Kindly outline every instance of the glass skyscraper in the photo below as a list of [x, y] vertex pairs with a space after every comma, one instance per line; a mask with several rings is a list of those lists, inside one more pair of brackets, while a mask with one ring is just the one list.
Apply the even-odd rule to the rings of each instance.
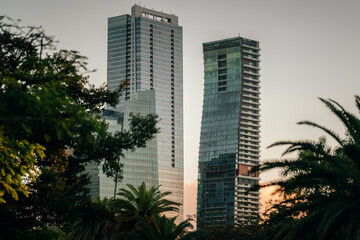
[[[156, 139], [153, 139], [149, 141], [148, 140], [146, 148], [140, 148], [133, 152], [125, 152], [124, 157], [119, 160], [123, 165], [123, 172], [120, 174], [124, 177], [122, 181], [118, 181], [117, 188], [117, 193], [119, 188], [127, 188], [126, 184], [130, 183], [135, 186], [139, 186], [143, 182], [145, 182], [147, 186], [158, 185], [158, 173], [157, 148]], [[146, 91], [140, 91], [132, 96], [132, 98], [120, 106], [117, 110], [107, 109], [102, 112], [102, 116], [108, 125], [108, 130], [111, 134], [124, 129], [129, 129], [130, 113], [137, 113], [148, 114], [155, 113], [155, 94], [154, 90], [150, 90]], [[109, 178], [101, 172], [102, 165], [93, 164], [86, 166], [87, 173], [90, 173], [91, 178], [90, 193], [92, 197], [109, 198], [114, 196], [115, 183], [113, 178]]]
[[259, 192], [246, 192], [250, 187], [259, 182], [258, 173], [251, 173], [251, 168], [259, 164], [260, 151], [259, 88], [259, 61], [259, 42], [239, 37], [222, 40], [203, 44], [204, 62], [204, 94], [200, 141], [197, 208], [197, 222], [198, 228], [215, 225], [226, 225], [233, 226], [246, 222], [259, 211]]
[[[125, 157], [124, 176], [120, 187], [128, 183], [139, 185], [141, 178], [140, 172], [146, 171], [152, 174], [153, 179], [143, 178], [147, 186], [161, 184], [160, 191], [171, 191], [172, 195], [167, 198], [183, 204], [183, 85], [182, 42], [182, 27], [178, 25], [178, 16], [148, 9], [135, 5], [131, 8], [131, 15], [124, 15], [108, 18], [108, 50], [107, 83], [109, 89], [114, 90], [122, 83], [126, 84], [120, 103], [113, 111], [117, 116], [121, 113], [128, 114], [132, 112], [145, 114], [153, 112], [157, 114], [161, 120], [157, 125], [161, 132], [150, 142], [145, 150], [139, 149], [132, 153], [127, 153]], [[145, 98], [152, 102], [147, 110], [141, 109]], [[121, 129], [122, 125], [116, 122], [115, 127]], [[143, 167], [151, 162], [151, 168]], [[112, 179], [104, 179], [111, 185]], [[127, 166], [126, 162], [132, 163], [131, 167]], [[98, 173], [99, 177], [101, 179], [102, 173]], [[182, 208], [179, 216], [182, 218]], [[144, 166], [144, 160], [148, 162]]]

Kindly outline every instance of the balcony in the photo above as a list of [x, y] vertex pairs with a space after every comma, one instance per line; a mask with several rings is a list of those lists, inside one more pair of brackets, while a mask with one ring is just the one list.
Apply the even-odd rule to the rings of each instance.
[[[246, 190], [238, 190], [237, 192], [237, 196], [240, 197], [244, 197], [249, 198], [255, 200], [259, 200], [260, 198], [260, 196], [251, 196], [250, 194], [246, 195], [243, 195], [248, 191]], [[260, 180], [260, 178], [250, 178], [253, 179]]]
[[[249, 111], [246, 109], [242, 108], [241, 113], [242, 114], [247, 114], [247, 115], [260, 117], [261, 115], [258, 113], [254, 113], [253, 111]], [[254, 110], [258, 110], [257, 111], [260, 109], [256, 108], [256, 109], [254, 107]], [[252, 109], [251, 107], [250, 109]]]
[[[243, 123], [242, 123], [240, 121], [240, 129], [245, 130], [251, 131], [255, 132], [260, 133], [260, 130], [257, 130], [260, 128], [260, 124]], [[253, 129], [254, 126], [257, 129]]]
[[251, 54], [256, 56], [260, 56], [261, 55], [257, 52], [251, 51], [252, 50], [243, 49], [243, 52], [246, 53]]
[[[244, 140], [259, 141], [260, 143], [260, 140], [256, 140], [252, 138], [256, 138], [259, 139], [260, 135], [258, 133], [254, 134], [247, 132], [249, 133], [242, 132], [244, 133], [240, 133], [239, 139]], [[258, 159], [256, 159], [250, 158], [246, 156], [245, 157], [239, 156], [239, 160], [242, 161], [258, 161]]]
[[253, 137], [260, 137], [260, 130], [251, 129], [243, 126], [240, 126], [240, 131], [241, 129], [240, 135], [244, 135], [250, 137], [248, 136]]
[[242, 130], [244, 130], [257, 133], [260, 133], [260, 130], [256, 129], [251, 128], [253, 127], [257, 128], [260, 126], [253, 126], [249, 127], [242, 124], [240, 126], [241, 131]]
[[249, 87], [251, 87], [255, 88], [260, 89], [260, 86], [255, 84], [252, 82], [247, 81], [243, 81], [243, 85]]
[[[260, 162], [259, 158], [261, 157], [256, 157], [256, 159], [250, 158], [250, 156], [245, 156], [247, 157], [239, 157], [237, 163], [246, 164], [248, 164], [250, 166], [257, 166]], [[256, 164], [252, 163], [249, 163], [249, 161], [254, 162], [256, 162]]]
[[245, 67], [253, 69], [260, 70], [260, 67], [252, 65], [246, 64], [242, 64], [244, 68]]
[[260, 150], [256, 149], [258, 150], [248, 148], [240, 147], [239, 148], [239, 155], [241, 152], [241, 154], [245, 154], [247, 153], [242, 153], [243, 150], [244, 151], [248, 151], [257, 152], [255, 153], [249, 153], [252, 154], [254, 156], [258, 156], [260, 154]]
[[243, 79], [246, 80], [254, 82], [260, 83], [260, 80], [256, 78], [247, 76], [243, 76]]
[[[242, 106], [241, 104], [241, 110], [248, 111], [246, 114], [253, 116], [261, 116], [258, 114], [259, 108], [258, 106], [253, 107], [255, 106], [251, 106], [243, 104]], [[258, 111], [256, 113], [252, 111]], [[250, 110], [251, 110], [250, 113], [249, 110]]]
[[242, 164], [246, 164], [250, 166], [258, 166], [260, 163], [260, 154], [257, 156], [253, 156], [245, 155], [244, 157], [240, 157], [238, 158], [237, 163]]
[[242, 57], [245, 59], [255, 61], [260, 62], [260, 59], [252, 57], [251, 55], [243, 55]]
[[[249, 121], [242, 118], [241, 118], [242, 120], [240, 121], [240, 125], [244, 125], [254, 127], [260, 127], [260, 122], [258, 121], [253, 121], [251, 118], [250, 123]], [[256, 123], [254, 124], [253, 122], [254, 122]]]
[[249, 45], [243, 43], [242, 46], [243, 47], [249, 48], [252, 49], [259, 51], [262, 50], [260, 48], [256, 46], [257, 47]]
[[242, 88], [242, 91], [245, 92], [257, 94], [260, 94], [260, 91], [258, 89], [254, 90], [250, 88]]
[[[245, 165], [243, 164], [250, 166], [250, 167], [257, 166], [260, 164], [260, 160], [258, 159], [249, 159], [246, 157], [240, 157], [242, 158], [238, 158], [236, 162], [236, 164], [241, 164]], [[254, 163], [255, 162], [257, 163]]]
[[251, 117], [253, 116], [248, 115], [240, 114], [240, 118], [244, 120], [247, 120], [252, 121], [259, 122], [261, 121], [257, 118], [258, 119]]
[[259, 77], [262, 76], [258, 73], [252, 72], [253, 71], [248, 71], [244, 70], [243, 72], [244, 74], [248, 74], [252, 76], [256, 76]]
[[[260, 104], [258, 104], [258, 103], [260, 99], [260, 97], [259, 96], [255, 96], [253, 95], [258, 95], [260, 94], [256, 93], [243, 92], [241, 96], [241, 99], [249, 99], [248, 102], [248, 103], [256, 105], [257, 106], [252, 106], [254, 107], [258, 109], [259, 109]], [[249, 100], [254, 100], [258, 102], [249, 102]]]
[[[241, 114], [246, 114], [252, 116], [258, 116], [259, 118], [260, 114], [258, 113], [259, 109], [257, 106], [257, 108], [249, 106], [243, 105], [241, 107]], [[256, 111], [258, 112], [253, 112]]]
[[242, 98], [246, 97], [247, 98], [260, 100], [261, 99], [258, 95], [260, 94], [258, 93], [250, 93], [247, 91], [243, 91], [242, 95], [241, 96]]
[[[260, 155], [260, 150], [257, 150], [251, 149], [251, 151], [256, 151], [258, 155]], [[254, 166], [252, 165], [254, 164], [244, 163], [250, 166]], [[242, 151], [247, 149], [249, 148], [245, 148], [240, 150], [242, 150]], [[259, 148], [261, 146], [258, 145], [255, 147]], [[243, 163], [242, 162], [244, 161], [239, 161], [242, 165]], [[254, 159], [252, 160], [250, 160], [251, 161], [257, 161]], [[258, 156], [254, 156], [257, 157], [258, 157]], [[248, 160], [245, 161], [250, 161]]]
[[[250, 99], [250, 98], [248, 99], [246, 98], [242, 98], [241, 103], [242, 104], [252, 104], [257, 105], [258, 110], [259, 109], [260, 103], [256, 100]], [[256, 101], [258, 102], [255, 102]]]
[[245, 135], [245, 133], [240, 133], [239, 140], [240, 142], [239, 143], [243, 144], [244, 141], [253, 142], [251, 143], [246, 143], [249, 144], [254, 144], [254, 146], [258, 147], [260, 146], [256, 144], [260, 144], [261, 141], [256, 139], [246, 138], [245, 138], [242, 136], [240, 135]]

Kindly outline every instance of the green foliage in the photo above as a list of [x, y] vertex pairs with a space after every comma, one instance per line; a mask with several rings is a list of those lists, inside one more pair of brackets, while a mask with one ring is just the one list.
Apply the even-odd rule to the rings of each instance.
[[[283, 179], [267, 184], [280, 186], [278, 192], [281, 197], [268, 212], [266, 226], [276, 229], [276, 239], [360, 239], [360, 186], [360, 119], [347, 111], [335, 101], [320, 99], [343, 124], [346, 130], [346, 137], [342, 138], [337, 134], [323, 126], [307, 121], [298, 123], [321, 129], [336, 141], [337, 146], [332, 147], [327, 144], [325, 137], [321, 137], [318, 141], [283, 141], [274, 143], [269, 147], [287, 145], [284, 155], [290, 153], [298, 153], [297, 159], [285, 159], [272, 162], [265, 162], [256, 170], [265, 171], [277, 168], [282, 169]], [[360, 96], [355, 96], [356, 105], [360, 111]]]
[[149, 114], [145, 116], [138, 114], [130, 114], [129, 130], [125, 130], [119, 131], [113, 134], [109, 133], [99, 135], [100, 143], [101, 145], [90, 148], [83, 148], [84, 151], [76, 156], [79, 158], [87, 157], [89, 156], [93, 159], [99, 159], [101, 160], [103, 156], [106, 156], [106, 160], [103, 164], [103, 170], [105, 174], [109, 177], [115, 177], [116, 173], [120, 172], [122, 166], [119, 162], [120, 157], [124, 157], [124, 151], [133, 151], [137, 148], [146, 147], [146, 141], [152, 138], [160, 130], [156, 127], [157, 119], [157, 115], [153, 114]]
[[151, 139], [158, 131], [156, 127], [157, 115], [144, 116], [133, 115], [130, 125], [130, 130], [111, 134], [107, 133], [107, 126], [99, 114], [105, 105], [116, 106], [124, 84], [112, 93], [104, 85], [98, 88], [89, 83], [86, 66], [86, 58], [75, 51], [56, 50], [53, 38], [46, 35], [41, 27], [20, 27], [17, 22], [0, 16], [0, 148], [0, 201], [7, 204], [0, 204], [0, 233], [11, 227], [25, 233], [32, 229], [45, 230], [45, 226], [60, 227], [66, 231], [92, 207], [86, 186], [89, 180], [83, 171], [86, 163], [93, 161], [97, 163], [104, 162], [104, 171], [109, 176], [114, 176], [122, 166], [118, 159], [127, 150], [131, 151], [138, 147], [144, 147], [147, 140]]
[[155, 215], [153, 218], [153, 224], [150, 223], [143, 218], [140, 218], [135, 229], [131, 232], [125, 232], [114, 235], [113, 240], [119, 240], [123, 239], [132, 240], [178, 240], [197, 239], [196, 237], [203, 235], [207, 235], [203, 232], [198, 231], [196, 232], [188, 232], [189, 229], [193, 229], [192, 224], [187, 220], [182, 222], [177, 225], [175, 223], [176, 218], [167, 218], [164, 216]]
[[[180, 204], [165, 199], [171, 192], [159, 193], [159, 187], [152, 186], [149, 190], [144, 183], [138, 187], [135, 187], [129, 184], [127, 185], [130, 190], [125, 189], [121, 189], [119, 195], [122, 197], [118, 199], [111, 199], [95, 200], [90, 204], [89, 211], [84, 213], [81, 217], [69, 230], [66, 234], [65, 240], [75, 240], [100, 239], [104, 240], [111, 239], [116, 233], [118, 237], [123, 236], [128, 236], [130, 231], [135, 230], [136, 226], [142, 227], [144, 221], [153, 227], [158, 226], [159, 222], [164, 223], [165, 219], [160, 221], [159, 215], [169, 211], [178, 211], [178, 207]], [[169, 223], [173, 227], [175, 219], [171, 219]], [[184, 229], [190, 225], [184, 223]], [[126, 232], [125, 235], [118, 233], [123, 233]]]
[[135, 224], [139, 217], [143, 218], [151, 224], [153, 217], [161, 213], [164, 213], [169, 211], [178, 212], [180, 204], [166, 199], [166, 197], [172, 193], [168, 192], [161, 193], [159, 190], [159, 186], [157, 187], [153, 186], [148, 190], [144, 182], [139, 186], [137, 188], [130, 184], [126, 184], [130, 190], [124, 189], [120, 189], [120, 192], [118, 194], [121, 198], [113, 200], [118, 213], [117, 217], [119, 221], [126, 225], [131, 229]]
[[118, 230], [118, 226], [115, 219], [116, 210], [113, 206], [113, 199], [108, 199], [106, 198], [102, 200], [96, 199], [92, 202], [90, 204], [87, 211], [83, 213], [81, 217], [70, 229], [64, 238], [64, 240], [107, 240], [111, 238], [112, 234]]
[[[50, 167], [55, 163], [66, 161], [64, 152], [65, 148], [76, 148], [77, 144], [90, 144], [95, 141], [96, 133], [106, 131], [106, 125], [86, 111], [86, 107], [93, 106], [97, 101], [98, 105], [106, 104], [88, 96], [88, 90], [103, 95], [119, 96], [119, 92], [110, 94], [104, 89], [97, 90], [91, 86], [89, 90], [84, 87], [89, 84], [87, 78], [79, 72], [85, 65], [84, 58], [73, 52], [62, 51], [56, 52], [51, 52], [54, 46], [52, 38], [46, 36], [41, 28], [29, 27], [18, 27], [13, 21], [0, 17], [0, 82], [1, 86], [0, 93], [0, 124], [2, 131], [2, 138], [6, 139], [7, 143], [19, 148], [21, 143], [23, 149], [20, 163], [22, 167], [33, 169], [35, 165], [39, 171], [43, 167]], [[23, 156], [33, 156], [32, 162], [26, 162]], [[33, 155], [34, 149], [38, 151], [38, 156]], [[86, 102], [85, 99], [91, 99], [91, 103]], [[24, 152], [26, 145], [28, 151]], [[115, 100], [110, 104], [116, 104]], [[92, 109], [97, 112], [100, 109]]]
[[18, 141], [9, 139], [3, 135], [3, 131], [4, 130], [0, 129], [0, 204], [6, 202], [3, 197], [5, 193], [10, 194], [12, 198], [18, 200], [18, 192], [28, 196], [27, 187], [23, 178], [25, 176], [30, 180], [34, 180], [37, 172], [35, 167], [36, 161], [37, 163], [36, 156], [40, 159], [44, 157], [44, 148], [38, 144], [29, 144], [29, 142], [25, 140]]

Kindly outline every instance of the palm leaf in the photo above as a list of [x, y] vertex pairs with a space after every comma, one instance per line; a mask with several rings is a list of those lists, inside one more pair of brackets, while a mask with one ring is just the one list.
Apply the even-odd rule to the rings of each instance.
[[344, 145], [344, 141], [342, 140], [338, 134], [331, 130], [325, 127], [310, 121], [303, 121], [296, 123], [300, 125], [305, 125], [314, 127], [318, 128], [322, 130], [332, 137], [342, 146]]
[[[327, 100], [320, 98], [320, 99], [341, 121], [345, 126], [347, 131], [351, 137], [356, 143], [360, 143], [359, 126], [359, 124], [355, 124], [357, 125], [357, 130], [353, 124], [356, 117], [346, 111], [340, 104], [333, 100]], [[351, 117], [351, 119], [348, 118]]]
[[[345, 110], [340, 104], [333, 100], [320, 99], [340, 121], [344, 124], [347, 138], [343, 139], [336, 133], [325, 127], [309, 121], [303, 121], [298, 123], [321, 129], [335, 140], [339, 144], [331, 148], [323, 137], [316, 141], [281, 141], [271, 144], [269, 148], [276, 146], [287, 146], [282, 155], [297, 153], [297, 157], [293, 159], [284, 159], [264, 162], [260, 166], [256, 166], [253, 170], [262, 172], [280, 168], [282, 178], [257, 187], [278, 186], [276, 192], [281, 196], [266, 213], [267, 219], [266, 226], [275, 226], [277, 230], [274, 239], [360, 239], [360, 182], [360, 118]], [[360, 97], [356, 95], [355, 100], [356, 106], [360, 111]]]

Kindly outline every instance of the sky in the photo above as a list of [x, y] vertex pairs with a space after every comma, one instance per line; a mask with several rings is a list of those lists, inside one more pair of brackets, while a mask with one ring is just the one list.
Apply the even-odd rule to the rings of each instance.
[[[21, 19], [24, 25], [42, 25], [47, 33], [59, 40], [58, 49], [78, 50], [81, 54], [88, 57], [89, 68], [98, 70], [90, 76], [90, 81], [96, 85], [106, 82], [107, 17], [129, 14], [134, 3], [147, 8], [174, 14], [179, 17], [179, 24], [183, 26], [184, 106], [184, 159], [185, 163], [184, 176], [185, 186], [196, 186], [198, 153], [203, 95], [203, 66], [202, 43], [239, 36], [259, 41], [261, 50], [260, 77], [261, 85], [261, 160], [278, 159], [282, 152], [282, 148], [266, 149], [271, 143], [282, 140], [316, 139], [324, 133], [313, 128], [295, 125], [302, 120], [310, 120], [326, 126], [341, 134], [345, 131], [335, 116], [330, 113], [318, 99], [318, 97], [334, 99], [351, 111], [355, 113], [354, 95], [360, 94], [360, 0], [239, 0], [116, 0], [60, 0], [0, 0], [0, 15], [6, 15], [15, 19]], [[278, 178], [277, 172], [261, 174], [262, 182]]]

